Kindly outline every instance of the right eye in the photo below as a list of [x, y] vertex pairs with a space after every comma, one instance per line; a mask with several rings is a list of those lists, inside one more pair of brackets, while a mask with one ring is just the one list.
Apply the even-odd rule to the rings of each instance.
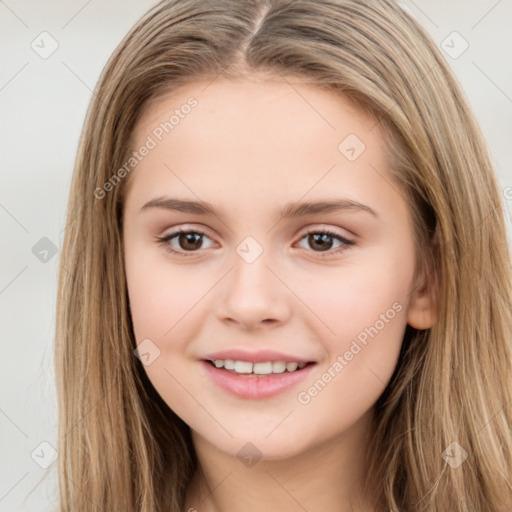
[[[185, 230], [181, 229], [161, 237], [157, 237], [158, 243], [162, 244], [167, 251], [182, 256], [188, 256], [187, 252], [199, 252], [196, 250], [200, 249], [203, 242], [203, 237], [209, 238], [204, 232], [197, 230]], [[172, 244], [173, 239], [177, 239], [178, 248]]]

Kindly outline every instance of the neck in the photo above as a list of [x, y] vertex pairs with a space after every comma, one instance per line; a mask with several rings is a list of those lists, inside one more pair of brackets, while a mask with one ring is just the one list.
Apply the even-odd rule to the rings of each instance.
[[259, 512], [271, 510], [282, 510], [302, 512], [372, 512], [376, 510], [371, 497], [363, 495], [363, 488], [373, 489], [366, 481], [368, 436], [370, 432], [371, 416], [370, 411], [348, 430], [335, 438], [295, 455], [277, 460], [261, 459], [252, 465], [246, 465], [239, 459], [218, 449], [193, 430], [192, 437], [198, 460], [198, 469], [187, 490], [185, 511], [195, 512], [233, 512], [241, 510], [248, 512]]

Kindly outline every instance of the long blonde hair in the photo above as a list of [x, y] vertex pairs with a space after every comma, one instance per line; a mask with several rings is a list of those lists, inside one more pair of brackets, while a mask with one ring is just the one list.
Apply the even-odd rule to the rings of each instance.
[[[463, 93], [440, 52], [425, 30], [392, 0], [215, 0], [170, 0], [152, 7], [123, 39], [103, 70], [87, 113], [73, 175], [60, 268], [57, 311], [56, 362], [59, 409], [59, 455], [60, 511], [64, 512], [107, 511], [179, 512], [184, 504], [184, 493], [197, 464], [188, 426], [168, 408], [149, 381], [141, 363], [136, 357], [124, 271], [122, 236], [123, 195], [129, 176], [98, 197], [94, 190], [102, 189], [130, 155], [133, 130], [145, 107], [164, 94], [197, 79], [240, 78], [259, 72], [287, 77], [292, 75], [355, 100], [381, 123], [390, 142], [389, 153], [397, 179], [410, 202], [421, 263], [431, 262], [439, 313], [434, 327], [420, 332], [408, 326], [395, 374], [375, 406], [375, 430], [369, 463], [380, 506], [387, 511], [501, 512], [512, 508], [512, 423], [511, 270], [501, 197], [485, 143]], [[442, 455], [455, 441], [468, 455], [459, 467], [452, 467]]]

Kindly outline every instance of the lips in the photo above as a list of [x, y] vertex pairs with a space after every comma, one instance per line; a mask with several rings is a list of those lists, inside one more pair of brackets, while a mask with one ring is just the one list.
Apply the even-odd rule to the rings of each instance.
[[[263, 350], [256, 352], [250, 352], [246, 350], [237, 350], [233, 349], [210, 354], [200, 362], [202, 369], [211, 381], [224, 391], [239, 398], [250, 399], [262, 399], [272, 397], [290, 390], [312, 372], [316, 365], [315, 361], [309, 360], [290, 354], [280, 353], [269, 350]], [[264, 366], [271, 363], [276, 372], [269, 373], [264, 371]], [[253, 373], [249, 368], [261, 368], [261, 373]], [[223, 366], [228, 362], [228, 370]], [[235, 371], [236, 364], [239, 371]]]
[[252, 351], [245, 349], [231, 349], [217, 352], [206, 355], [203, 360], [215, 361], [216, 360], [224, 360], [243, 361], [255, 363], [272, 362], [280, 361], [289, 362], [305, 363], [316, 362], [312, 359], [306, 359], [300, 356], [269, 350], [264, 350]]

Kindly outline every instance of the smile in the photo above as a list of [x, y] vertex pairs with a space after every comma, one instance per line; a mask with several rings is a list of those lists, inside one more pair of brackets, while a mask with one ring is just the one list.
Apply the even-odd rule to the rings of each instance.
[[272, 397], [291, 389], [309, 375], [317, 363], [313, 362], [296, 362], [272, 361], [254, 363], [245, 361], [225, 360], [204, 360], [200, 361], [203, 369], [211, 381], [223, 390], [237, 397], [247, 399], [260, 399]]
[[271, 361], [254, 363], [245, 361], [240, 361], [216, 359], [212, 362], [216, 368], [223, 368], [226, 370], [239, 374], [255, 374], [259, 375], [278, 374], [282, 373], [286, 371], [293, 372], [304, 367], [308, 363], [300, 362]]

